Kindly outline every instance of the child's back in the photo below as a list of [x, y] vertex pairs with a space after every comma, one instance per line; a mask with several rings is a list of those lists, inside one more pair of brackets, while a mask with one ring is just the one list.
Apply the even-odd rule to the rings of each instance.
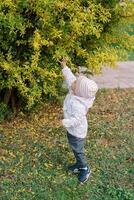
[[86, 115], [88, 111], [88, 110], [93, 104], [95, 97], [95, 96], [90, 97], [86, 98], [79, 96], [75, 95], [71, 87], [72, 83], [78, 79], [73, 75], [73, 74], [70, 69], [66, 65], [62, 70], [64, 77], [66, 81], [69, 92], [66, 97], [64, 101], [63, 109], [64, 111], [64, 119], [62, 120], [63, 124], [63, 126], [65, 126], [68, 132], [73, 135], [81, 138], [85, 138], [87, 133], [87, 129], [88, 127]]

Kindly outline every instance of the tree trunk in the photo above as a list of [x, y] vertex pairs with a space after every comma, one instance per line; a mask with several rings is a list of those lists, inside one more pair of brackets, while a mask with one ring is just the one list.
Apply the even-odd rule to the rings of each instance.
[[7, 106], [9, 102], [11, 97], [12, 92], [12, 88], [8, 89], [7, 89], [4, 95], [4, 102]]
[[11, 104], [14, 115], [15, 116], [17, 112], [16, 106], [15, 103], [15, 96], [13, 91], [12, 90], [11, 100]]
[[10, 102], [11, 100], [11, 107], [14, 114], [15, 116], [17, 112], [17, 111], [15, 103], [16, 103], [15, 98], [14, 91], [12, 87], [11, 89], [7, 89], [4, 95], [4, 102], [7, 106]]

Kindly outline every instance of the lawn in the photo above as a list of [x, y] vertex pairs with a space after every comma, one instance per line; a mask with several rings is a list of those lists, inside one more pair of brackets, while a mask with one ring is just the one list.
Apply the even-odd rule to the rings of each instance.
[[1, 200], [133, 200], [134, 198], [134, 142], [134, 89], [121, 90], [121, 89], [102, 90], [98, 92], [96, 101], [88, 114], [88, 120], [89, 126], [86, 144], [86, 154], [89, 162], [92, 169], [92, 173], [89, 181], [82, 186], [78, 184], [76, 176], [69, 174], [66, 170], [68, 164], [73, 162], [73, 156], [67, 143], [66, 130], [62, 127], [58, 127], [56, 124], [56, 118], [60, 115], [62, 115], [62, 107], [59, 105], [52, 105], [44, 104], [30, 115], [26, 116], [21, 113], [14, 121], [6, 122], [0, 125], [0, 136], [1, 144], [0, 149], [1, 155], [0, 164]]
[[[134, 50], [130, 50], [132, 51], [128, 51], [128, 60], [130, 61], [134, 61]], [[131, 32], [129, 32], [130, 35], [134, 35], [134, 23], [132, 23], [131, 28], [132, 28]]]
[[128, 54], [128, 60], [130, 61], [134, 61], [134, 51], [130, 51]]

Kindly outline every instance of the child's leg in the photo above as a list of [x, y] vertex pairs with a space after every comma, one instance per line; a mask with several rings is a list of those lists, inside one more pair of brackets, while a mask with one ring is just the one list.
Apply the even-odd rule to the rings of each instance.
[[67, 132], [67, 135], [69, 143], [72, 149], [78, 165], [80, 168], [83, 168], [87, 166], [87, 163], [84, 152], [84, 145], [85, 139], [83, 138], [79, 138], [72, 135]]

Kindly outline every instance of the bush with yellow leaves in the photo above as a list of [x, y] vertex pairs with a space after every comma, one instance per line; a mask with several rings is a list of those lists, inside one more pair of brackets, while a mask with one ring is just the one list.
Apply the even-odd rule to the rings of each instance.
[[99, 73], [104, 63], [112, 65], [117, 61], [124, 50], [134, 48], [134, 36], [126, 34], [124, 28], [132, 18], [131, 14], [133, 10], [133, 3], [125, 1], [123, 4], [116, 0], [104, 0], [106, 1], [98, 0], [17, 0], [19, 1], [9, 0], [0, 1], [0, 76], [1, 83], [0, 86], [0, 101], [12, 106], [15, 113], [18, 107], [24, 107], [28, 109], [32, 108], [34, 105], [45, 99], [54, 99], [58, 100], [61, 94], [62, 88], [61, 86], [63, 79], [58, 61], [64, 56], [69, 56], [69, 65], [75, 73], [77, 70], [77, 66], [82, 64], [88, 68], [93, 73]]

